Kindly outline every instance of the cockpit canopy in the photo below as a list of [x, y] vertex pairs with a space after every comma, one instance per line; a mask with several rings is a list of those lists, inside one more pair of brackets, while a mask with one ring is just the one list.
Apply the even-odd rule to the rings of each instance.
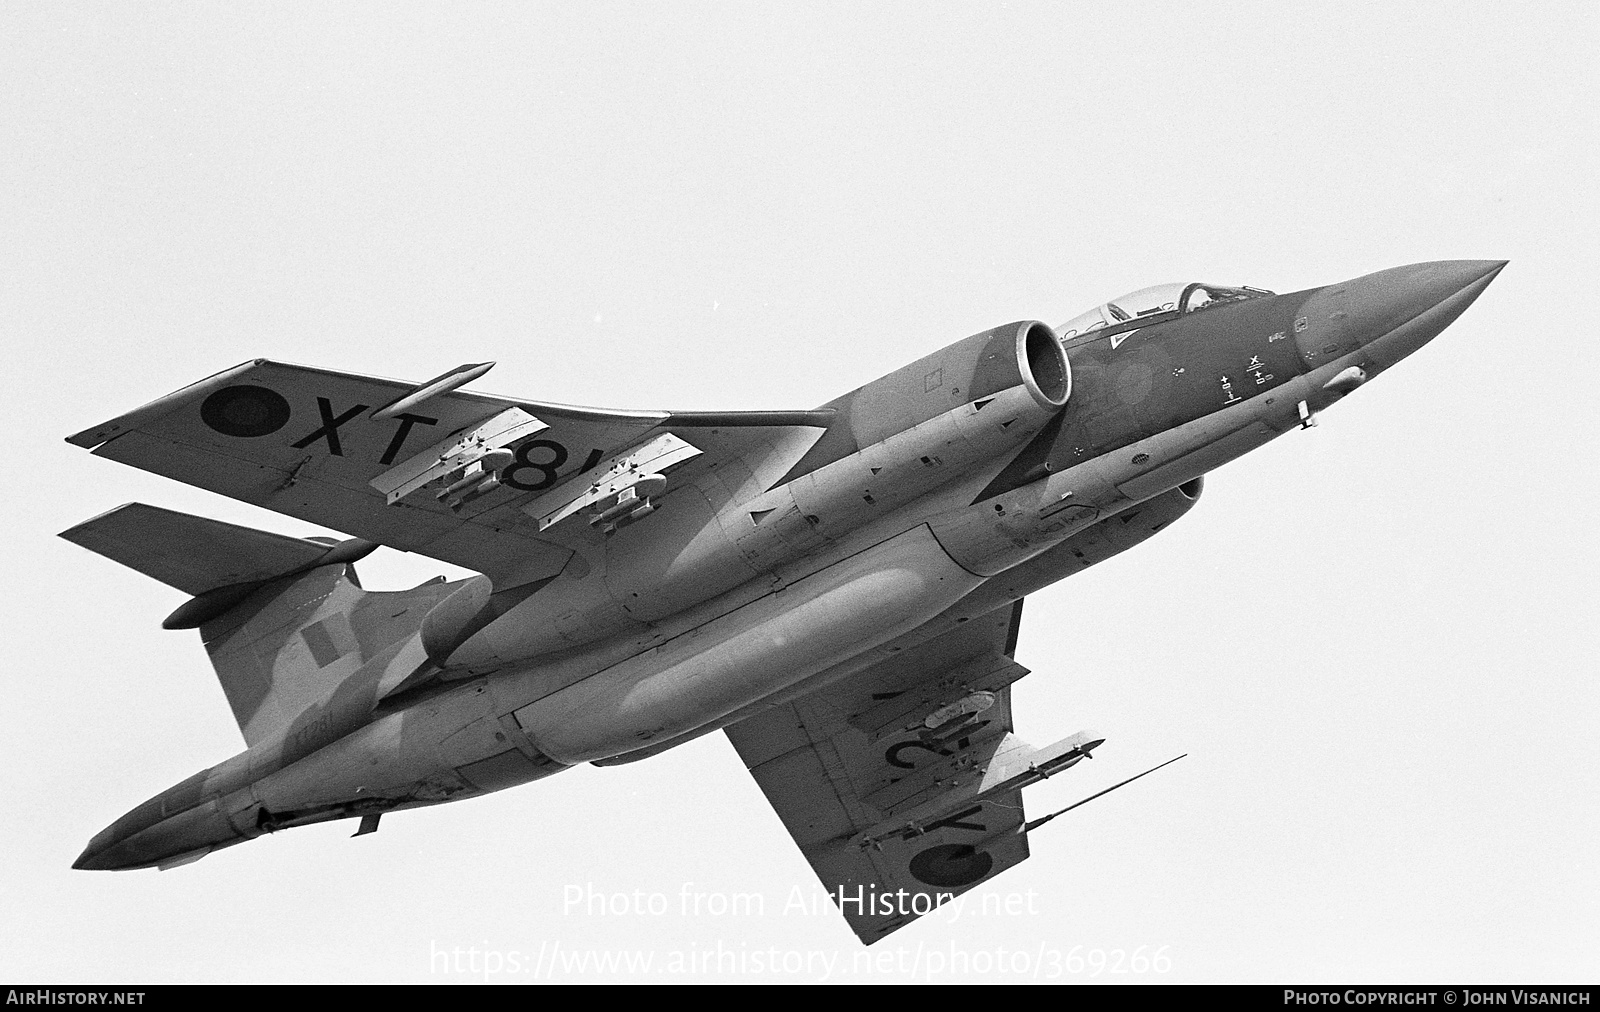
[[1141, 289], [1108, 302], [1074, 318], [1058, 328], [1059, 335], [1064, 339], [1101, 328], [1147, 317], [1164, 317], [1194, 311], [1223, 303], [1267, 296], [1275, 293], [1248, 287], [1230, 287], [1195, 282], [1162, 284]]

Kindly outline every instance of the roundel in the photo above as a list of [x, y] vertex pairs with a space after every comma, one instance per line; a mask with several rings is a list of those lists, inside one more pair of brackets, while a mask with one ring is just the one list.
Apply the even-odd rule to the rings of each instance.
[[994, 864], [992, 855], [965, 844], [943, 844], [926, 849], [913, 856], [909, 863], [909, 871], [920, 881], [936, 887], [954, 887], [968, 885], [981, 879], [990, 872]]
[[260, 437], [276, 432], [288, 422], [292, 410], [285, 398], [271, 389], [252, 385], [236, 385], [223, 388], [209, 395], [201, 405], [201, 418], [207, 426], [225, 435], [237, 437]]

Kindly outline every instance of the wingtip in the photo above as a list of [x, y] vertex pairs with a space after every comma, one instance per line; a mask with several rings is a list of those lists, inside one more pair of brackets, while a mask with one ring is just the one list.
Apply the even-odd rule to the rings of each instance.
[[80, 543], [69, 536], [75, 532], [95, 524], [105, 518], [131, 508], [140, 507], [146, 505], [138, 502], [127, 502], [80, 521], [56, 535], [74, 543]]

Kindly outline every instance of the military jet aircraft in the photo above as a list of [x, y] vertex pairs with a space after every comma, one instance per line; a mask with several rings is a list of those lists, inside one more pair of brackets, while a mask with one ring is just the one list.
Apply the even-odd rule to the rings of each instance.
[[[551, 776], [577, 764], [625, 765], [722, 729], [859, 937], [868, 944], [1029, 856], [1022, 788], [1088, 758], [1103, 738], [1084, 731], [1037, 749], [1013, 734], [1009, 686], [1029, 671], [1014, 661], [1024, 596], [1136, 545], [1184, 515], [1200, 496], [1205, 473], [1301, 425], [1430, 340], [1471, 304], [1505, 265], [1501, 260], [1416, 263], [1293, 294], [1202, 283], [1157, 285], [1105, 303], [1055, 329], [1037, 320], [1008, 324], [961, 340], [813, 410], [728, 412], [602, 410], [464, 392], [492, 363], [463, 366], [419, 385], [255, 359], [68, 438], [99, 455], [352, 535], [348, 541], [282, 536], [134, 503], [77, 525], [62, 536], [189, 594], [164, 626], [199, 631], [248, 748], [143, 803], [93, 838], [75, 868], [170, 868], [269, 832], [350, 817], [371, 833], [384, 813], [467, 798]], [[395, 592], [363, 591], [352, 564], [380, 545], [448, 561], [482, 575]]]

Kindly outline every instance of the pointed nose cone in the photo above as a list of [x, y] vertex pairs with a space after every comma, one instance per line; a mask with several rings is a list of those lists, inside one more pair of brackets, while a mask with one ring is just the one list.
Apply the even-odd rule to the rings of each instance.
[[1378, 272], [1350, 282], [1352, 287], [1358, 288], [1363, 298], [1384, 303], [1389, 311], [1400, 318], [1400, 322], [1414, 317], [1468, 289], [1474, 289], [1473, 298], [1506, 265], [1507, 261], [1475, 260], [1455, 260], [1418, 263]]
[[1495, 260], [1459, 260], [1421, 263], [1386, 270], [1346, 283], [1350, 303], [1351, 323], [1373, 364], [1382, 370], [1421, 348], [1466, 310], [1508, 263]]
[[73, 864], [73, 868], [79, 870], [111, 870], [115, 865], [109, 858], [108, 853], [117, 841], [109, 829], [96, 835]]

